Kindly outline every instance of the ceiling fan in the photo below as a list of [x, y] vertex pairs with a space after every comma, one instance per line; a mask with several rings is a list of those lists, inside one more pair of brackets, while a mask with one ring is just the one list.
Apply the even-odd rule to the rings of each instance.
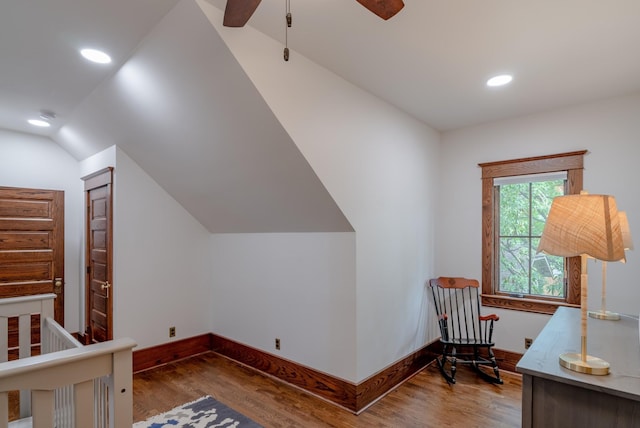
[[[229, 27], [241, 27], [245, 25], [262, 0], [227, 0], [223, 21], [223, 25]], [[403, 0], [356, 0], [366, 8], [381, 18], [386, 20], [392, 17], [400, 11], [404, 6]]]

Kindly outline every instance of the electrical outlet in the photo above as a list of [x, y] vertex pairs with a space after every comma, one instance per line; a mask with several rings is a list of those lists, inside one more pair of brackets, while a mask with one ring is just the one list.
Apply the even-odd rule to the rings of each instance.
[[280, 340], [279, 338], [275, 338], [275, 348], [276, 350], [280, 350]]
[[525, 350], [526, 349], [530, 349], [528, 348], [532, 345], [533, 339], [529, 338], [525, 338], [524, 341]]
[[177, 327], [173, 326], [169, 328], [169, 337], [175, 337], [176, 333], [176, 328]]

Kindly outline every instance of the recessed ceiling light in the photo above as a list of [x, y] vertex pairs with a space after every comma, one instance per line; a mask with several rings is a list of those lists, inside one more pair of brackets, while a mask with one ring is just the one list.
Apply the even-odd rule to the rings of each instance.
[[56, 118], [56, 114], [52, 111], [48, 110], [40, 110], [40, 114], [38, 119], [28, 119], [28, 123], [34, 126], [41, 127], [50, 127], [51, 123], [50, 122]]
[[30, 119], [29, 118], [28, 123], [34, 126], [41, 127], [49, 127], [50, 125], [50, 123], [44, 120], [38, 119]]
[[79, 52], [83, 55], [82, 56], [91, 61], [96, 63], [103, 64], [107, 64], [111, 62], [111, 58], [109, 55], [102, 51], [94, 49], [83, 49]]
[[511, 82], [513, 78], [513, 76], [508, 74], [504, 74], [502, 75], [498, 75], [491, 78], [487, 81], [486, 85], [490, 87], [496, 87], [505, 85]]

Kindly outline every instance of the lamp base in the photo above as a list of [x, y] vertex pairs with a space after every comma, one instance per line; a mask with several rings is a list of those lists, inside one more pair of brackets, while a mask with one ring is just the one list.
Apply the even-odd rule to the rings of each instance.
[[582, 355], [579, 353], [565, 353], [560, 355], [559, 360], [560, 365], [568, 369], [578, 372], [593, 375], [605, 375], [609, 374], [609, 363], [597, 357], [587, 356], [585, 361], [582, 360]]
[[589, 311], [588, 313], [589, 317], [604, 320], [620, 320], [620, 316], [618, 313], [607, 311], [600, 310], [598, 311]]

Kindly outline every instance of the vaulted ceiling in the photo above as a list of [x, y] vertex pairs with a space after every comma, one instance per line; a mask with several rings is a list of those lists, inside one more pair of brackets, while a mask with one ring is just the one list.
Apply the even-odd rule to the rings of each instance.
[[[80, 160], [116, 143], [211, 231], [344, 231], [352, 228], [303, 157], [193, 0], [117, 0], [88, 2], [84, 0], [8, 0], [0, 4], [0, 128], [48, 136]], [[624, 94], [640, 90], [640, 56], [636, 47], [640, 38], [640, 2], [633, 0], [582, 0], [519, 2], [508, 0], [463, 0], [457, 1], [405, 0], [405, 9], [385, 22], [353, 0], [291, 0], [293, 24], [286, 35], [292, 58], [304, 56], [438, 130], [444, 131]], [[285, 2], [263, 0], [248, 25], [285, 44]], [[99, 47], [109, 52], [115, 62], [102, 67], [87, 63], [77, 54], [80, 47]], [[57, 114], [49, 129], [32, 128], [26, 121], [45, 109]], [[483, 84], [493, 74], [512, 73], [515, 79], [508, 87], [489, 89]], [[225, 0], [206, 0], [223, 11]]]
[[[302, 54], [348, 80], [397, 106], [441, 131], [622, 94], [640, 89], [640, 56], [636, 52], [640, 39], [640, 2], [633, 0], [581, 0], [516, 2], [509, 0], [405, 0], [405, 8], [386, 22], [366, 10], [354, 0], [290, 0], [294, 24], [288, 32], [288, 42], [293, 54]], [[107, 2], [90, 2], [79, 0], [8, 0], [0, 6], [0, 127], [34, 132], [23, 119], [43, 108], [55, 111], [60, 117], [59, 126], [98, 85], [124, 64], [157, 23], [179, 0], [111, 0]], [[284, 44], [285, 32], [285, 2], [276, 0], [263, 0], [248, 24]], [[77, 54], [77, 48], [90, 45], [103, 47], [111, 53], [115, 64], [99, 69], [88, 67]], [[510, 72], [515, 76], [512, 86], [495, 91], [484, 87], [487, 77], [500, 72]], [[226, 0], [207, 0], [223, 11]]]

